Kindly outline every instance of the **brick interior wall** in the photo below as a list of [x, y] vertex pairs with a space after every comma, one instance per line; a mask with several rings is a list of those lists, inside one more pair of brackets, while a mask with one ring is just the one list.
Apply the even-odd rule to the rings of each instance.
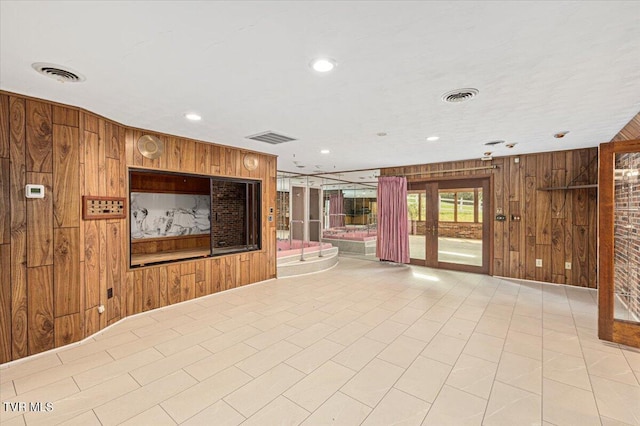
[[246, 240], [245, 229], [245, 208], [246, 188], [245, 184], [233, 182], [218, 181], [214, 181], [212, 191], [212, 230], [213, 244], [214, 248], [232, 247], [237, 246], [244, 245]]
[[[452, 222], [439, 222], [438, 227], [438, 235], [442, 237], [472, 239], [482, 239], [482, 223], [468, 223], [460, 222], [456, 223]], [[410, 221], [409, 228], [412, 235], [424, 235], [426, 228], [426, 221]]]
[[[615, 194], [616, 212], [614, 221], [615, 231], [614, 263], [615, 267], [614, 281], [616, 294], [623, 295], [623, 299], [635, 316], [640, 317], [640, 181], [639, 176], [625, 176], [615, 182]], [[640, 153], [631, 153], [627, 154], [617, 154], [615, 168], [619, 170], [640, 170]]]

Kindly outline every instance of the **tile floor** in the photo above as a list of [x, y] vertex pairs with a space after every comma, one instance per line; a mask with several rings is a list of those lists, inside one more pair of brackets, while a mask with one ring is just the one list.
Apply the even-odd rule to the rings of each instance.
[[43, 424], [110, 425], [238, 425], [468, 425], [640, 425], [640, 352], [596, 339], [596, 291], [512, 280], [469, 274], [342, 258], [339, 265], [328, 272], [270, 281], [128, 318], [82, 343], [1, 368], [1, 402], [53, 402], [52, 412], [12, 412], [5, 403], [0, 408], [1, 425]]

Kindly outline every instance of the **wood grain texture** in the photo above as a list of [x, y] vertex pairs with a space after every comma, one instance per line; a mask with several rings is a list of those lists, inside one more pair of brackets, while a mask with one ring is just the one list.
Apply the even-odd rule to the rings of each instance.
[[181, 275], [181, 284], [180, 282], [181, 290], [181, 301], [185, 301], [193, 299], [195, 296], [195, 274]]
[[9, 96], [0, 93], [0, 158], [10, 158], [10, 143], [9, 145], [10, 132]]
[[611, 141], [621, 141], [640, 140], [640, 111], [621, 129], [619, 133], [614, 136]]
[[54, 227], [75, 227], [79, 226], [79, 213], [80, 209], [79, 198], [79, 135], [78, 128], [59, 125], [54, 125], [53, 128], [53, 189], [52, 193], [53, 197]]
[[12, 360], [12, 330], [11, 326], [12, 322], [11, 317], [11, 263], [10, 259], [11, 253], [11, 248], [9, 244], [2, 244], [0, 247], [0, 364], [5, 363]]
[[116, 318], [122, 318], [121, 305], [121, 299], [123, 280], [123, 265], [125, 261], [123, 257], [121, 239], [126, 238], [122, 230], [122, 221], [113, 221], [106, 224], [107, 233], [106, 248], [107, 257], [106, 274], [106, 288], [112, 290], [113, 296], [107, 299], [105, 295], [107, 320], [110, 321]]
[[[542, 191], [538, 188], [566, 185], [578, 175], [577, 181], [593, 184], [597, 182], [593, 159], [598, 154], [594, 148], [496, 158], [492, 161], [499, 167], [490, 172], [494, 175], [493, 210], [500, 208], [507, 217], [507, 222], [494, 222], [493, 266], [495, 274], [515, 278], [537, 279], [541, 277], [549, 282], [563, 282], [574, 285], [596, 286], [595, 259], [591, 249], [597, 237], [597, 228], [594, 224], [592, 214], [596, 204], [595, 189], [576, 191]], [[479, 160], [428, 164], [381, 169], [381, 175], [406, 175], [409, 182], [415, 182], [442, 177], [451, 179], [452, 174], [443, 171], [464, 167], [480, 167], [488, 164]], [[576, 266], [587, 270], [564, 270], [564, 261], [573, 262], [574, 245], [581, 246], [581, 242], [575, 242], [574, 232], [587, 232], [579, 238], [586, 243], [587, 249], [579, 257], [586, 256], [586, 262]], [[484, 171], [455, 172], [455, 175], [470, 176], [488, 172]], [[543, 260], [543, 268], [536, 268], [535, 263], [538, 254], [550, 260]], [[513, 222], [510, 215], [521, 215], [521, 222]], [[431, 174], [432, 170], [441, 173]]]
[[66, 107], [59, 105], [53, 105], [53, 124], [73, 127], [78, 128], [79, 126], [79, 111], [76, 109]]
[[168, 304], [173, 304], [181, 302], [181, 281], [180, 264], [173, 264], [166, 266], [168, 279], [167, 285], [168, 287], [168, 291], [167, 296]]
[[99, 226], [99, 221], [85, 221], [84, 226], [85, 230], [84, 235], [84, 243], [85, 287], [85, 298], [86, 308], [97, 307], [100, 302], [100, 289], [99, 285], [100, 281], [100, 250], [101, 252], [98, 224]]
[[27, 119], [26, 124], [26, 170], [30, 172], [53, 173], [53, 152], [52, 135], [53, 137], [52, 109], [51, 105], [47, 103], [30, 100], [26, 100], [26, 115]]
[[54, 265], [53, 269], [54, 279], [54, 314], [56, 318], [72, 314], [80, 313], [80, 297], [82, 289], [80, 280], [79, 257], [80, 249], [79, 228], [60, 228], [55, 230], [54, 235]]
[[97, 333], [100, 329], [100, 315], [96, 306], [85, 310], [84, 319], [84, 331], [85, 336], [89, 336]]
[[58, 347], [70, 344], [82, 340], [83, 336], [82, 317], [83, 314], [79, 313], [71, 314], [60, 317], [56, 317], [54, 321], [54, 337], [55, 347]]
[[53, 302], [53, 267], [49, 265], [27, 268], [28, 296], [28, 340], [29, 356], [38, 353], [54, 348], [54, 325]]
[[143, 304], [142, 310], [145, 311], [158, 308], [160, 305], [160, 287], [159, 272], [158, 268], [151, 268], [143, 271], [143, 286], [142, 290]]
[[26, 148], [25, 124], [26, 120], [26, 108], [24, 99], [10, 97], [9, 103], [10, 123], [10, 168], [11, 238], [11, 297], [12, 359], [17, 359], [28, 355], [27, 326], [27, 277], [26, 268], [27, 256], [26, 251], [27, 237], [26, 203], [24, 196], [24, 187], [26, 183], [26, 166], [25, 162]]
[[33, 267], [53, 264], [53, 208], [52, 185], [52, 173], [26, 173], [27, 181], [31, 183], [44, 185], [46, 194], [44, 198], [27, 199], [26, 203], [27, 213], [27, 267]]
[[106, 157], [116, 160], [119, 162], [121, 158], [120, 156], [121, 150], [121, 142], [122, 138], [121, 133], [121, 128], [120, 126], [110, 122], [105, 122], [105, 153]]
[[10, 196], [11, 192], [10, 185], [10, 177], [11, 173], [10, 166], [10, 158], [0, 158], [0, 244], [9, 244], [11, 240], [11, 225]]
[[[153, 308], [221, 290], [221, 285], [228, 288], [275, 276], [275, 224], [266, 224], [267, 205], [275, 206], [275, 156], [258, 154], [260, 166], [252, 172], [242, 168], [242, 157], [248, 151], [160, 134], [174, 154], [162, 156], [159, 161], [147, 162], [133, 148], [134, 134], [155, 133], [125, 127], [82, 110], [1, 93], [0, 98], [0, 159], [2, 186], [0, 200], [7, 213], [0, 229], [0, 246], [9, 251], [9, 266], [1, 272], [8, 275], [9, 291], [4, 290], [10, 299], [10, 332], [2, 335], [10, 341], [8, 358], [16, 359], [45, 347], [63, 345], [92, 334], [126, 315], [143, 311], [145, 277], [158, 275], [158, 304], [152, 303]], [[81, 196], [127, 195], [128, 167], [135, 165], [163, 170], [175, 170], [236, 177], [251, 177], [262, 181], [263, 231], [261, 252], [245, 256], [242, 263], [234, 255], [226, 256], [221, 268], [219, 259], [202, 259], [195, 267], [151, 266], [134, 272], [127, 271], [128, 259], [127, 220], [83, 221], [80, 212]], [[34, 178], [47, 181], [48, 208], [25, 201], [23, 186]], [[49, 284], [50, 299], [32, 298], [30, 288], [43, 281]], [[101, 303], [106, 305], [107, 313], [99, 316], [97, 308]], [[29, 307], [47, 314], [32, 318]], [[114, 299], [106, 299], [107, 288], [114, 288]], [[252, 264], [250, 268], [241, 269], [241, 263]], [[212, 276], [216, 265], [217, 284]], [[30, 269], [27, 274], [27, 248]], [[63, 275], [70, 281], [61, 283]], [[48, 315], [52, 321], [41, 321]]]

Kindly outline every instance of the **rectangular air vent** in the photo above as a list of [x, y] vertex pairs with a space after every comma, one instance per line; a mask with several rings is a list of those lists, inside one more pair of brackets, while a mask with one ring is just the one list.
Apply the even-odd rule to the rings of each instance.
[[272, 132], [273, 131], [268, 131], [253, 135], [246, 138], [250, 139], [268, 143], [271, 144], [279, 144], [287, 142], [296, 140], [296, 139]]

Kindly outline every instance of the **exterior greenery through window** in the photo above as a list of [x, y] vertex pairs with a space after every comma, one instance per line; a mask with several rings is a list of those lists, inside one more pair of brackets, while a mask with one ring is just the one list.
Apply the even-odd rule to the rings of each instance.
[[[482, 223], [482, 213], [483, 193], [481, 188], [476, 189], [458, 190], [454, 192], [447, 190], [439, 190], [439, 222], [461, 222]], [[408, 215], [410, 220], [419, 221], [425, 221], [427, 208], [426, 203], [426, 194], [422, 192], [414, 192], [408, 194], [407, 200], [408, 206]]]

